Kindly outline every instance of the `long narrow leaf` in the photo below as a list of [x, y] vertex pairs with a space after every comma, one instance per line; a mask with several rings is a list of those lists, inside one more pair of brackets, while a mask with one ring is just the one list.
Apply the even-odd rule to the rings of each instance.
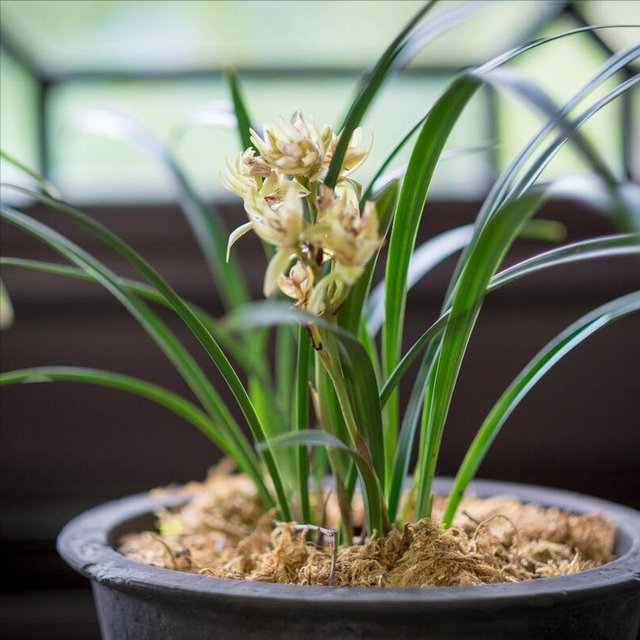
[[228, 234], [222, 219], [214, 209], [205, 205], [169, 148], [142, 124], [129, 115], [110, 109], [94, 109], [83, 113], [74, 125], [81, 130], [133, 143], [164, 167], [172, 179], [180, 205], [199, 245], [224, 304], [228, 310], [249, 300], [249, 293], [241, 272], [233, 260], [226, 261], [226, 246]]
[[[610, 57], [602, 67], [557, 111], [553, 113], [553, 106], [547, 103], [542, 109], [548, 116], [548, 110], [552, 111], [551, 116], [542, 128], [532, 137], [497, 180], [492, 187], [480, 210], [475, 223], [477, 235], [501, 204], [507, 201], [507, 191], [512, 199], [524, 193], [559, 149], [569, 138], [571, 133], [581, 126], [611, 100], [621, 94], [617, 87], [588, 109], [570, 125], [565, 124], [565, 118], [580, 102], [606, 80], [640, 55], [640, 44], [620, 53]], [[560, 121], [562, 130], [555, 140], [538, 159], [513, 186], [516, 176], [546, 137]], [[456, 267], [445, 296], [445, 306], [449, 304], [457, 278], [466, 262], [467, 254], [465, 250]], [[483, 67], [479, 74], [497, 68], [494, 60]], [[587, 30], [587, 27], [558, 35], [555, 39]], [[631, 25], [613, 25], [610, 27], [619, 27]], [[530, 84], [528, 90], [536, 90]], [[627, 222], [623, 215], [623, 224]], [[541, 100], [546, 101], [544, 94]]]
[[354, 409], [359, 419], [358, 430], [371, 451], [373, 466], [384, 484], [384, 448], [380, 405], [376, 377], [370, 360], [365, 349], [356, 337], [338, 326], [323, 319], [284, 305], [266, 302], [247, 305], [231, 313], [227, 320], [229, 326], [240, 329], [264, 326], [293, 325], [315, 325], [336, 339], [340, 347], [340, 355], [345, 374], [353, 390], [352, 399], [355, 405]]
[[[442, 233], [428, 240], [417, 248], [411, 257], [408, 270], [406, 286], [407, 292], [436, 266], [455, 253], [467, 246], [473, 235], [474, 226], [470, 224], [455, 228]], [[523, 229], [520, 237], [525, 238], [557, 242], [563, 239], [565, 234], [565, 227], [558, 222], [547, 220], [532, 220]], [[384, 321], [385, 291], [383, 280], [373, 290], [367, 302], [367, 328], [370, 334], [375, 336], [380, 329]]]
[[12, 155], [1, 149], [0, 150], [0, 157], [16, 168], [32, 178], [44, 192], [55, 198], [60, 198], [60, 194], [54, 185], [53, 185], [37, 172], [33, 170], [25, 164]]
[[237, 75], [232, 69], [225, 69], [225, 76], [230, 88], [232, 100], [237, 121], [237, 129], [240, 141], [241, 147], [244, 150], [251, 147], [255, 148], [250, 139], [250, 131], [252, 124], [242, 93]]
[[[298, 337], [295, 388], [294, 405], [295, 427], [301, 431], [309, 430], [309, 378], [312, 348], [310, 339], [304, 327], [300, 327]], [[306, 447], [302, 445], [297, 450], [297, 472], [298, 488], [302, 521], [306, 523], [312, 523], [311, 513], [309, 501], [309, 459]]]
[[[544, 253], [512, 266], [497, 274], [492, 278], [487, 289], [488, 294], [505, 285], [541, 270], [566, 264], [585, 260], [618, 256], [640, 254], [640, 234], [621, 234], [598, 238], [571, 244]], [[385, 381], [380, 393], [381, 405], [385, 404], [390, 394], [411, 365], [447, 323], [451, 313], [449, 308], [424, 332], [405, 354], [398, 365]]]
[[[391, 238], [385, 279], [388, 287], [385, 314], [386, 320], [383, 335], [383, 362], [387, 375], [397, 363], [400, 350], [406, 300], [406, 281], [409, 259], [415, 245], [416, 235], [434, 168], [446, 139], [457, 118], [481, 83], [500, 86], [514, 92], [548, 116], [553, 125], [559, 127], [566, 136], [572, 138], [595, 171], [611, 185], [615, 185], [615, 179], [588, 144], [576, 131], [575, 125], [567, 121], [566, 114], [559, 111], [545, 93], [534, 84], [514, 74], [497, 69], [500, 65], [535, 47], [586, 30], [578, 29], [540, 40], [513, 49], [455, 80], [449, 88], [428, 112], [414, 148], [401, 193]], [[465, 260], [465, 252], [447, 293], [448, 301]], [[397, 419], [397, 399], [392, 397], [389, 415], [392, 421]], [[477, 234], [481, 227], [476, 224]], [[437, 139], [445, 135], [444, 141]]]
[[427, 444], [421, 464], [421, 476], [419, 480], [416, 513], [419, 518], [430, 514], [431, 488], [446, 419], [464, 354], [479, 312], [490, 279], [502, 260], [511, 243], [526, 220], [536, 212], [544, 200], [544, 193], [533, 193], [507, 205], [495, 215], [482, 232], [465, 268], [462, 272], [452, 301], [451, 316], [444, 330], [433, 383], [433, 400], [428, 418]]
[[55, 382], [73, 382], [90, 384], [124, 391], [142, 397], [166, 408], [196, 427], [229, 457], [234, 457], [235, 452], [229, 446], [226, 438], [204, 412], [192, 403], [166, 389], [138, 378], [102, 370], [88, 368], [56, 366], [52, 367], [37, 367], [0, 373], [0, 386], [4, 385]]
[[[258, 369], [254, 360], [247, 355], [246, 348], [241, 345], [231, 336], [221, 330], [216, 320], [209, 314], [201, 308], [193, 304], [188, 304], [213, 336], [242, 368], [246, 373], [254, 375], [263, 380], [264, 384], [267, 384], [265, 369]], [[84, 270], [60, 264], [42, 261], [2, 256], [0, 260], [0, 266], [4, 266], [22, 268], [52, 275], [62, 276], [91, 282], [95, 282], [95, 278]], [[168, 308], [172, 308], [166, 297], [153, 287], [142, 282], [126, 278], [118, 278], [119, 284], [134, 294]]]
[[[483, 205], [483, 211], [479, 216], [484, 219], [483, 212], [494, 210], [510, 181], [522, 167], [536, 147], [553, 128], [553, 124], [547, 123], [514, 160], [508, 170], [504, 172], [493, 186]], [[564, 106], [561, 112], [566, 115], [587, 95], [601, 83], [638, 56], [639, 44], [609, 59], [602, 69], [568, 102]], [[630, 28], [638, 25], [602, 25], [582, 27], [566, 31], [543, 38], [538, 39], [517, 47], [499, 56], [488, 63], [488, 65], [501, 65], [532, 49], [566, 37], [592, 31], [616, 28]], [[431, 104], [426, 111], [407, 131], [386, 158], [363, 191], [362, 200], [366, 200], [374, 191], [375, 186], [393, 160], [420, 128], [433, 106]], [[441, 156], [444, 159], [446, 152]]]
[[385, 534], [384, 513], [384, 503], [378, 479], [365, 459], [356, 451], [345, 445], [342, 441], [328, 433], [317, 430], [307, 430], [281, 436], [267, 443], [274, 449], [282, 447], [291, 447], [300, 445], [333, 447], [345, 452], [356, 464], [362, 485], [368, 530], [371, 535], [376, 531], [380, 534]]
[[[546, 122], [527, 143], [516, 156], [494, 184], [482, 205], [478, 218], [478, 224], [482, 225], [505, 198], [507, 191], [519, 172], [531, 157], [537, 148], [552, 130], [554, 126], [554, 122]], [[640, 54], [640, 43], [610, 57], [596, 73], [567, 101], [561, 106], [560, 113], [565, 117], [586, 97], [605, 81], [631, 62]], [[579, 118], [574, 122], [578, 126]], [[521, 194], [522, 189], [518, 189]]]
[[475, 475], [489, 448], [510, 415], [527, 394], [542, 378], [549, 370], [573, 349], [599, 330], [617, 320], [640, 310], [640, 291], [636, 291], [606, 304], [585, 315], [562, 332], [542, 349], [522, 371], [506, 390], [485, 419], [471, 445], [458, 472], [443, 515], [443, 523], [446, 528], [451, 525], [461, 498], [469, 483]]
[[[506, 197], [504, 201], [516, 198], [533, 185], [555, 156], [568, 141], [567, 135], [561, 134], [540, 154], [523, 175]], [[605, 106], [626, 92], [631, 90], [640, 80], [640, 75], [636, 75], [618, 85], [593, 104], [574, 120], [574, 126], [578, 129]]]
[[394, 60], [398, 57], [406, 37], [411, 32], [426, 13], [436, 4], [436, 0], [429, 0], [416, 14], [390, 44], [374, 68], [366, 83], [352, 104], [341, 128], [342, 132], [331, 161], [325, 181], [327, 187], [334, 188], [337, 182], [345, 155], [349, 145], [353, 131], [357, 128], [392, 67]]
[[226, 428], [229, 439], [229, 446], [235, 449], [237, 462], [253, 479], [266, 504], [272, 504], [269, 493], [264, 486], [261, 474], [252, 460], [252, 453], [244, 436], [229, 413], [224, 403], [207, 380], [205, 375], [192, 358], [166, 326], [137, 296], [129, 292], [119, 284], [118, 279], [108, 268], [65, 237], [39, 222], [19, 212], [3, 207], [0, 211], [2, 219], [31, 235], [49, 246], [64, 257], [88, 272], [109, 291], [133, 316], [164, 352], [180, 373], [210, 414], [218, 419]]
[[[237, 374], [211, 334], [190, 307], [146, 261], [126, 243], [104, 226], [65, 202], [52, 199], [45, 195], [13, 185], [8, 185], [15, 190], [30, 196], [38, 201], [48, 205], [88, 229], [116, 251], [143, 275], [167, 300], [206, 350], [209, 356], [220, 372], [235, 398], [257, 442], [265, 441], [264, 431], [249, 397]], [[279, 474], [271, 457], [267, 456], [265, 460], [276, 489], [283, 510], [286, 503], [286, 498]]]
[[[406, 287], [407, 273], [428, 191], [434, 171], [447, 139], [464, 108], [481, 84], [477, 81], [464, 77], [456, 80], [428, 114], [414, 147], [403, 183], [391, 232], [385, 276], [385, 320], [382, 336], [383, 371], [387, 376], [394, 369], [399, 360], [406, 303]], [[397, 434], [398, 398], [394, 393], [390, 398], [387, 407], [388, 431], [386, 435], [393, 443]]]

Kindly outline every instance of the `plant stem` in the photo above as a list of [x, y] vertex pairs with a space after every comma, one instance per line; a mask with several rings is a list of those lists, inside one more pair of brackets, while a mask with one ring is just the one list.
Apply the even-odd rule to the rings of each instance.
[[[327, 447], [327, 455], [332, 472], [335, 479], [336, 487], [336, 494], [341, 517], [341, 523], [342, 537], [346, 544], [351, 544], [353, 537], [353, 528], [351, 510], [351, 501], [345, 487], [341, 452], [330, 447]], [[321, 429], [333, 435], [336, 435], [324, 416], [323, 409], [325, 405], [326, 395], [326, 389], [324, 383], [324, 370], [321, 358], [319, 356], [316, 360], [316, 375], [318, 394], [314, 399], [315, 409]], [[320, 356], [320, 352], [316, 353]]]
[[[304, 430], [309, 428], [309, 393], [308, 384], [309, 366], [311, 354], [311, 345], [309, 337], [305, 328], [301, 326], [299, 329], [295, 397], [295, 419], [294, 428], [298, 430]], [[302, 522], [312, 523], [311, 512], [309, 500], [309, 460], [307, 446], [300, 446], [297, 450], [297, 478]]]
[[[382, 497], [381, 482], [374, 468], [370, 449], [357, 423], [343, 374], [336, 342], [334, 336], [326, 331], [321, 331], [323, 346], [318, 354], [330, 377], [350, 436], [357, 451], [364, 459], [376, 478], [379, 490]], [[382, 509], [382, 519], [378, 525], [380, 534], [385, 535], [391, 527], [386, 506], [383, 500]]]

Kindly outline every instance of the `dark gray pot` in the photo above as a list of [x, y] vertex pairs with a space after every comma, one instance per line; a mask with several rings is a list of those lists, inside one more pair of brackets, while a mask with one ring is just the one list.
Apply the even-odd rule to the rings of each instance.
[[[603, 512], [620, 527], [616, 541], [617, 559], [603, 567], [570, 576], [474, 587], [389, 589], [309, 587], [219, 579], [142, 565], [123, 558], [113, 547], [122, 534], [153, 528], [153, 510], [159, 504], [145, 494], [118, 500], [80, 515], [65, 527], [58, 539], [59, 554], [76, 570], [91, 579], [104, 640], [252, 640], [341, 640], [345, 639], [500, 640], [636, 640], [640, 623], [640, 513], [616, 504], [568, 492], [514, 484], [480, 481], [473, 483], [471, 490], [481, 496], [505, 494], [545, 506], [556, 506], [577, 513]], [[446, 493], [451, 481], [438, 480], [435, 488], [438, 493]]]

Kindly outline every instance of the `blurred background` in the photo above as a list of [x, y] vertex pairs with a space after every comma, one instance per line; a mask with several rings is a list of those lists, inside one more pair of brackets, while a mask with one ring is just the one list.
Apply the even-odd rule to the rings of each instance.
[[[302, 109], [329, 123], [338, 123], [353, 96], [357, 81], [422, 3], [406, 1], [207, 2], [203, 1], [1, 1], [0, 114], [2, 149], [43, 173], [65, 196], [128, 240], [185, 296], [219, 316], [222, 306], [175, 198], [171, 178], [157, 158], [158, 144], [132, 144], [131, 130], [105, 113], [127, 113], [142, 123], [144, 131], [167, 144], [209, 205], [219, 209], [230, 230], [245, 220], [241, 205], [222, 189], [218, 175], [225, 160], [239, 151], [236, 135], [224, 115], [229, 96], [221, 71], [228, 65], [238, 69], [251, 115], [258, 123]], [[58, 559], [54, 546], [56, 534], [70, 517], [103, 501], [169, 483], [200, 478], [219, 457], [216, 449], [195, 430], [153, 405], [118, 392], [67, 384], [5, 387], [0, 406], [2, 600], [0, 630], [3, 638], [98, 638], [89, 586]], [[515, 412], [480, 470], [483, 477], [551, 485], [592, 494], [639, 507], [640, 317], [622, 320], [583, 344], [544, 379]], [[440, 474], [454, 474], [466, 447], [489, 408], [509, 382], [546, 341], [585, 312], [640, 285], [639, 261], [622, 257], [543, 272], [499, 291], [488, 299], [468, 353], [445, 436]], [[121, 307], [96, 285], [6, 267], [1, 272], [17, 313], [13, 328], [2, 334], [1, 370], [40, 365], [94, 366], [138, 376], [187, 394], [164, 357]], [[375, 137], [371, 157], [357, 177], [364, 181], [461, 68], [478, 65], [526, 40], [589, 24], [640, 23], [640, 3], [591, 0], [579, 2], [498, 2], [436, 40], [387, 85], [363, 125]], [[440, 164], [418, 240], [473, 220], [492, 181], [543, 121], [515, 99], [484, 89], [473, 100], [448, 143], [449, 150], [475, 148]], [[569, 37], [522, 56], [510, 67], [538, 81], [556, 101], [563, 101], [592, 76], [608, 56], [639, 41], [638, 29], [611, 29]], [[637, 88], [607, 106], [583, 128], [616, 174], [637, 180], [640, 173], [640, 96]], [[454, 261], [446, 261], [410, 292], [406, 339], [409, 345], [436, 317]], [[556, 201], [545, 206], [543, 216], [566, 224], [568, 241], [615, 232], [612, 222], [587, 205]], [[99, 243], [72, 228], [52, 212], [8, 193], [2, 197], [65, 232], [123, 275], [131, 273]], [[52, 259], [45, 249], [13, 228], [2, 226], [1, 255]], [[246, 236], [236, 248], [256, 298], [260, 296], [264, 259], [259, 245]], [[585, 170], [577, 156], [567, 147], [555, 158], [544, 177]], [[582, 109], [639, 69], [636, 60], [582, 104]], [[540, 250], [543, 245], [522, 241], [507, 258], [512, 263]], [[25, 178], [2, 163], [2, 182], [19, 182]], [[177, 333], [190, 344], [189, 337], [173, 322]], [[440, 12], [459, 3], [441, 2]]]

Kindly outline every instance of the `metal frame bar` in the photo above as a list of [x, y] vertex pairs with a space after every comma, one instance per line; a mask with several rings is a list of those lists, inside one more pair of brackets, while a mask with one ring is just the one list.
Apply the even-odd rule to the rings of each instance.
[[[635, 124], [632, 115], [632, 92], [628, 91], [621, 96], [621, 119], [620, 124], [621, 130], [622, 152], [622, 165], [625, 176], [628, 180], [633, 180], [633, 134]], [[566, 7], [565, 12], [581, 26], [588, 26], [588, 22], [584, 17], [576, 4], [575, 0], [572, 0]], [[597, 31], [589, 31], [588, 34], [595, 44], [609, 57], [616, 53], [606, 42]], [[620, 72], [625, 81], [633, 77], [634, 73], [630, 65], [626, 65]]]

